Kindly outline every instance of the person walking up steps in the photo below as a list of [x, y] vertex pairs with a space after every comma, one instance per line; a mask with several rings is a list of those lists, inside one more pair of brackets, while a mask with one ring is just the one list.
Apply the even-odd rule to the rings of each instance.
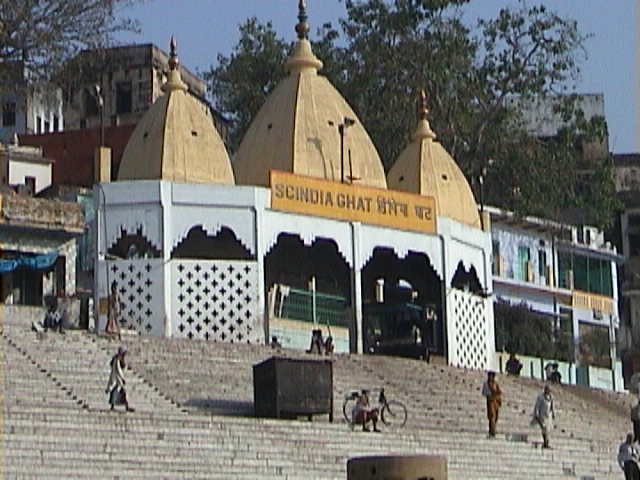
[[631, 408], [630, 413], [630, 418], [632, 422], [633, 428], [634, 442], [640, 442], [640, 398], [637, 403]]
[[640, 471], [638, 465], [638, 452], [633, 443], [634, 438], [633, 434], [628, 433], [625, 442], [621, 443], [618, 450], [617, 460], [620, 467], [623, 471], [625, 476], [625, 480], [640, 480]]
[[487, 375], [487, 379], [482, 387], [482, 395], [486, 398], [488, 422], [489, 422], [489, 437], [495, 437], [496, 433], [496, 426], [498, 419], [499, 410], [502, 403], [502, 392], [495, 378], [496, 373], [493, 371], [489, 371]]
[[534, 405], [533, 416], [531, 423], [539, 425], [541, 429], [543, 440], [543, 448], [550, 448], [549, 437], [549, 431], [552, 427], [552, 422], [555, 418], [555, 414], [552, 394], [550, 386], [545, 386], [543, 392], [539, 394]]
[[110, 335], [121, 339], [119, 319], [120, 313], [120, 301], [117, 289], [117, 285], [114, 280], [111, 285], [111, 290], [108, 299], [108, 320], [105, 328], [105, 332]]
[[127, 348], [123, 346], [120, 346], [117, 352], [112, 358], [110, 362], [111, 371], [107, 387], [105, 393], [109, 394], [109, 399], [110, 409], [113, 410], [116, 405], [124, 405], [127, 412], [132, 412], [135, 410], [129, 405], [125, 388], [126, 381], [124, 377], [125, 360], [125, 356], [127, 352]]

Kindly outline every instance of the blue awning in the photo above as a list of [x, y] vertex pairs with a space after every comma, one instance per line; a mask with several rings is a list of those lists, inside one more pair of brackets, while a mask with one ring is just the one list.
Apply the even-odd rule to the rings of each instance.
[[10, 259], [0, 259], [0, 274], [11, 272], [17, 268], [22, 267], [30, 268], [40, 270], [50, 269], [55, 263], [60, 255], [55, 251], [50, 253], [33, 256], [26, 256]]

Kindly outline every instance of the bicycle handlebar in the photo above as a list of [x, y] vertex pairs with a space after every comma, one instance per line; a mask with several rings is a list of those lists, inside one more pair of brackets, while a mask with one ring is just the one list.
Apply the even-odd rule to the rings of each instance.
[[[379, 391], [378, 399], [378, 403], [385, 404], [387, 403], [386, 398], [385, 392], [385, 388], [383, 386]], [[352, 391], [344, 396], [346, 397], [344, 398], [352, 399], [356, 399], [361, 395], [361, 391]]]

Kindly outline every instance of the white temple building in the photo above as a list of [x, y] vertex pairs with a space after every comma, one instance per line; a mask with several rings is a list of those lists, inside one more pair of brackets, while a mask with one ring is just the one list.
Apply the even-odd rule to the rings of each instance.
[[116, 182], [99, 182], [94, 189], [98, 229], [95, 288], [99, 330], [106, 325], [109, 287], [115, 283], [122, 307], [122, 324], [144, 335], [265, 344], [275, 337], [284, 347], [308, 348], [312, 328], [332, 334], [337, 352], [362, 352], [443, 357], [449, 365], [483, 369], [495, 367], [491, 261], [492, 243], [486, 219], [484, 226], [467, 180], [429, 126], [424, 101], [415, 134], [387, 176], [374, 145], [353, 110], [320, 71], [323, 63], [311, 52], [304, 2], [300, 2], [297, 44], [286, 65], [290, 75], [277, 86], [251, 124], [232, 163], [207, 111], [188, 94], [180, 76], [174, 42], [171, 49], [170, 72], [164, 91], [137, 126], [124, 153]]

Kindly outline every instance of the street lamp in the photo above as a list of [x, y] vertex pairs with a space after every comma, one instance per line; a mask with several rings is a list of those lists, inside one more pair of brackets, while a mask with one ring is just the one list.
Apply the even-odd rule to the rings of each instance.
[[355, 124], [355, 120], [351, 118], [343, 117], [343, 123], [338, 125], [338, 129], [340, 136], [340, 144], [341, 154], [340, 158], [341, 162], [341, 183], [344, 183], [344, 141], [345, 129], [350, 127]]
[[97, 104], [99, 110], [100, 120], [100, 145], [101, 147], [105, 145], [104, 124], [104, 99], [102, 95], [101, 87], [98, 83], [94, 87], [94, 94]]
[[[354, 119], [347, 117], [343, 117], [343, 121], [337, 126], [340, 137], [340, 157], [341, 179], [341, 183], [345, 183], [344, 166], [344, 137], [346, 129], [352, 126], [356, 123]], [[328, 123], [331, 127], [335, 125], [333, 121], [329, 120]]]
[[481, 228], [484, 229], [484, 221], [483, 217], [484, 211], [484, 184], [487, 173], [488, 167], [492, 166], [495, 162], [494, 159], [489, 158], [484, 162], [478, 177], [479, 188], [480, 200], [480, 214]]

